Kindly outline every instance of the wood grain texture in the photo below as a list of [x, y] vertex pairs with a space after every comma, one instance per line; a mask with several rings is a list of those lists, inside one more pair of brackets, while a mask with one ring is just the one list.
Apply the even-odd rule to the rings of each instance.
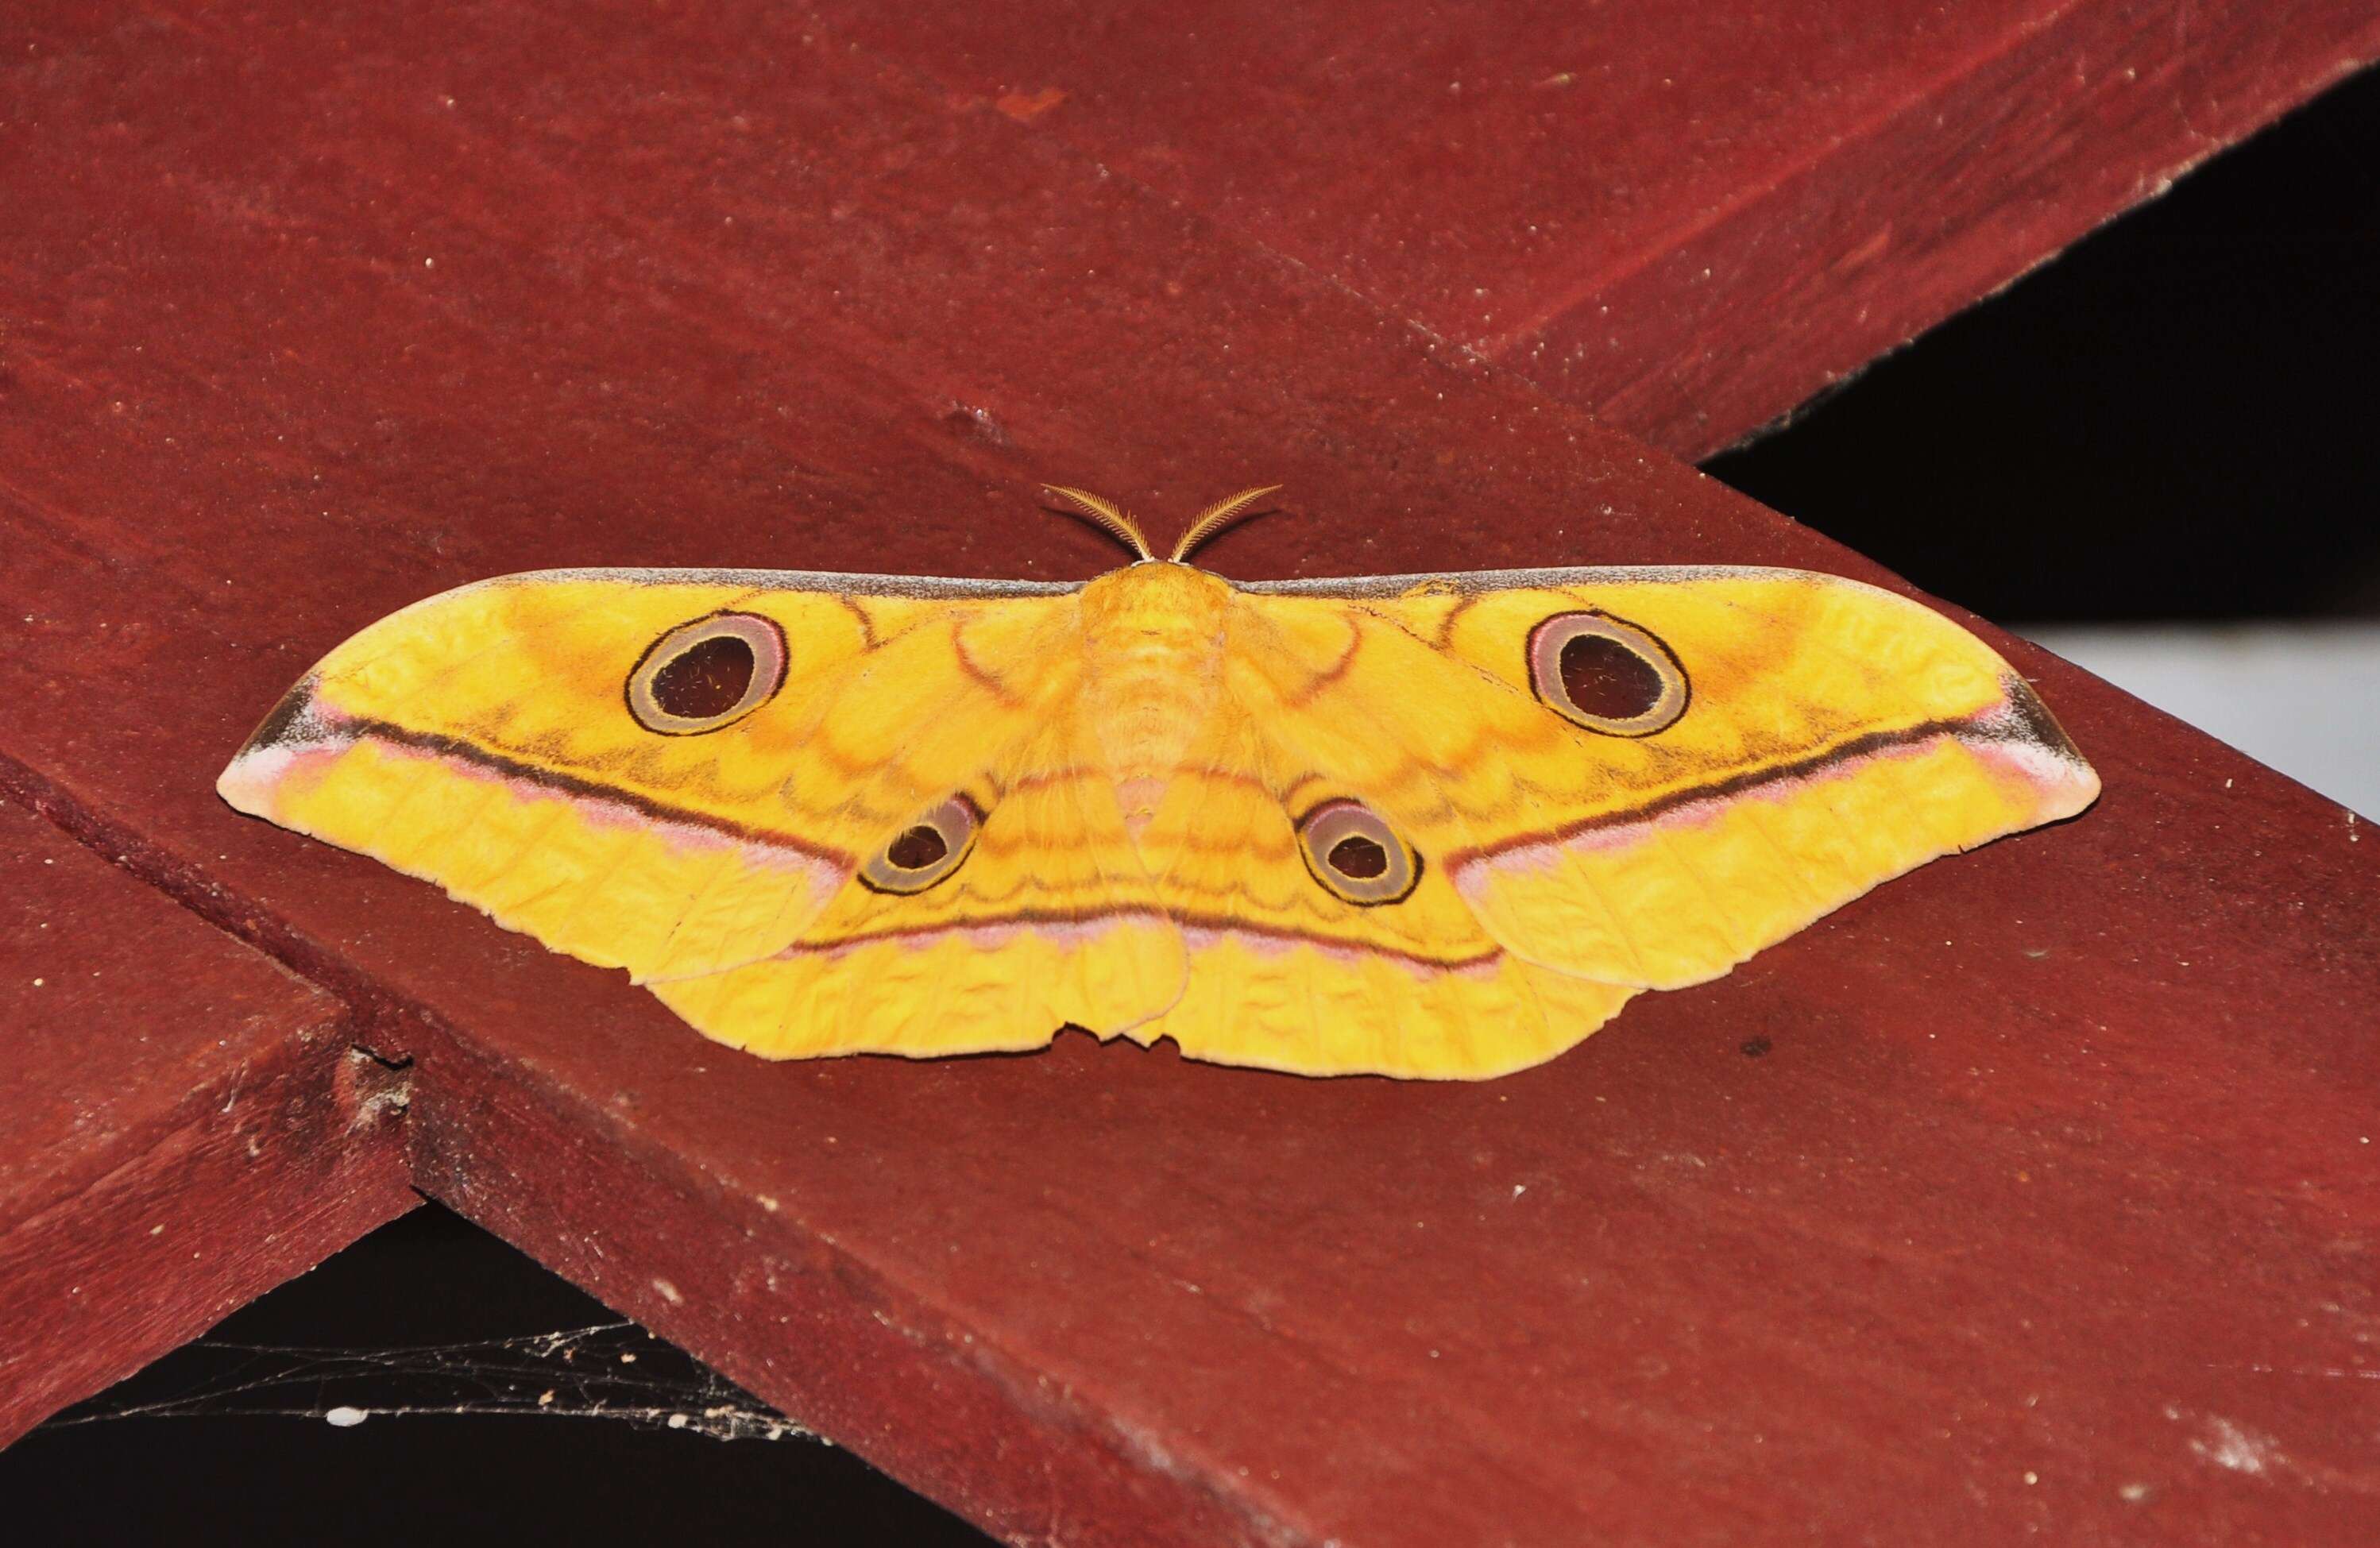
[[0, 74], [0, 119], [43, 126], [15, 147], [0, 272], [10, 323], [0, 443], [0, 747], [177, 896], [338, 991], [414, 1069], [413, 1162], [429, 1188], [892, 1472], [1015, 1541], [1411, 1543], [1770, 1537], [2355, 1542], [2379, 1493], [2373, 1368], [2380, 854], [2348, 815], [2090, 678], [1995, 633], [2106, 778], [2091, 816], [1927, 868], [1547, 1068], [1476, 1088], [1300, 1082], [1070, 1037], [1033, 1058], [764, 1066], [705, 1044], [621, 976], [558, 958], [371, 863], [234, 816], [210, 782], [276, 693], [359, 623], [459, 581], [549, 564], [720, 564], [1075, 578], [1112, 562], [1100, 539], [1035, 512], [1034, 480], [1089, 480], [1157, 512], [1282, 478], [1292, 513], [1222, 536], [1208, 556], [1247, 577], [1548, 562], [1781, 562], [1890, 579], [1508, 372], [1483, 369], [1342, 286], [798, 16], [724, 0], [665, 15], [623, 6], [55, 11]]
[[1407, 319], [1450, 350], [1498, 365], [1682, 457], [1724, 448], [2030, 267], [2380, 53], [2380, 10], [2366, 0], [1864, 0], [1822, 5], [1740, 0], [1686, 6], [1643, 0], [1582, 6], [1505, 0], [1464, 6], [1062, 1], [1027, 27], [1004, 9], [946, 0], [890, 9], [849, 0], [820, 0], [816, 13], [865, 45], [1213, 218], [1220, 240], [1275, 250]]
[[389, 1072], [352, 1049], [342, 1006], [75, 841], [26, 806], [0, 801], [0, 1444], [57, 1409], [119, 1379], [415, 1203], [394, 1131]]

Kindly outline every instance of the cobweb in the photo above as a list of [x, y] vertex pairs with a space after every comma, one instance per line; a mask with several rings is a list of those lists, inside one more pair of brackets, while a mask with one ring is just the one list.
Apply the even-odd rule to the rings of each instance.
[[630, 1321], [617, 1321], [554, 1331], [451, 1343], [359, 1348], [198, 1340], [150, 1371], [50, 1420], [58, 1428], [115, 1421], [238, 1415], [319, 1419], [344, 1428], [373, 1418], [434, 1415], [515, 1415], [611, 1420], [723, 1440], [820, 1439]]

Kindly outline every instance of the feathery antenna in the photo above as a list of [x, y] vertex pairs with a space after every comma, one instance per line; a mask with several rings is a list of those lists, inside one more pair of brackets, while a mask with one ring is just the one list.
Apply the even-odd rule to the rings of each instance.
[[1064, 502], [1077, 513], [1125, 543], [1145, 562], [1155, 558], [1144, 535], [1133, 518], [1113, 502], [1081, 490], [1062, 486], [1043, 485], [1045, 491]]
[[1172, 562], [1182, 562], [1197, 547], [1236, 518], [1247, 513], [1255, 502], [1284, 487], [1278, 484], [1245, 490], [1212, 504], [1196, 516], [1177, 543], [1171, 556]]

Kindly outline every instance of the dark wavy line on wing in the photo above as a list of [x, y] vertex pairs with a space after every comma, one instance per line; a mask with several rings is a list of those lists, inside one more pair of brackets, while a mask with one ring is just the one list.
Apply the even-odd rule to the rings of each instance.
[[578, 800], [601, 802], [628, 808], [657, 821], [708, 830], [741, 842], [794, 852], [848, 872], [856, 863], [841, 851], [780, 829], [764, 828], [669, 803], [636, 792], [533, 764], [453, 735], [424, 732], [370, 717], [331, 717], [318, 712], [313, 723], [319, 733], [294, 737], [284, 744], [298, 747], [311, 742], [369, 739], [446, 758]]
[[1645, 824], [1682, 808], [1754, 792], [1766, 785], [1806, 779], [1840, 763], [1947, 737], [1973, 742], [2026, 744], [2081, 767], [2081, 756], [2030, 689], [2014, 677], [2004, 680], [2007, 700], [1971, 716], [1932, 720], [1904, 727], [1872, 732], [1805, 756], [1671, 790], [1628, 806], [1597, 813], [1556, 827], [1510, 836], [1488, 845], [1454, 851], [1445, 858], [1450, 871], [1529, 847], [1567, 842], [1588, 833]]

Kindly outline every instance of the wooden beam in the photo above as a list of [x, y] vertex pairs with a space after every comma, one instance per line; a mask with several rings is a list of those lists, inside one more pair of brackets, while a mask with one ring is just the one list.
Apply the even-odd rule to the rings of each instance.
[[3, 1445], [48, 1413], [123, 1377], [415, 1203], [393, 1121], [402, 1104], [403, 1079], [355, 1049], [344, 1007], [69, 838], [26, 806], [0, 802], [0, 1440]]
[[1218, 240], [1283, 254], [1425, 330], [1682, 457], [1717, 452], [2017, 276], [2113, 215], [2161, 193], [2190, 168], [2380, 54], [2380, 10], [2366, 0], [1834, 0], [1830, 3], [1485, 0], [1460, 9], [1348, 0], [1267, 6], [1206, 0], [1045, 6], [1032, 26], [1006, 8], [946, 0], [894, 7], [819, 0], [817, 15], [879, 59], [897, 62], [1211, 218]]

